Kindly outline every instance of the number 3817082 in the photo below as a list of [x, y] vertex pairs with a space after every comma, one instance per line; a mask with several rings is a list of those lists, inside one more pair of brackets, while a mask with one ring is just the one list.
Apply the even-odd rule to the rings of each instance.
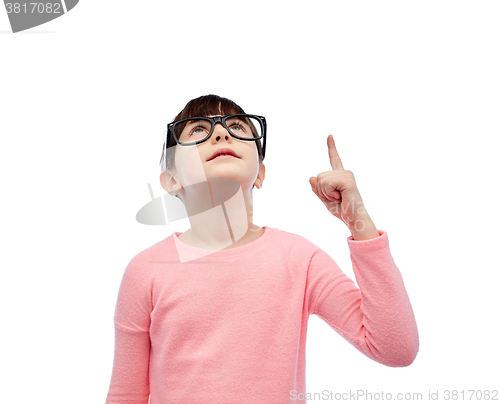
[[44, 13], [51, 14], [57, 14], [61, 13], [61, 4], [59, 3], [9, 3], [5, 3], [8, 14], [13, 13], [17, 14], [21, 13], [26, 14], [31, 13], [31, 14], [35, 13], [44, 14]]

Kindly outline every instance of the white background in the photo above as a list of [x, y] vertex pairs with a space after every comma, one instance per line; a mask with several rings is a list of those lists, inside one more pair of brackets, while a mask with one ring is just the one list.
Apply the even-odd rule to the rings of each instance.
[[329, 169], [327, 136], [332, 133], [345, 168], [353, 171], [366, 207], [376, 226], [388, 233], [392, 253], [404, 279], [419, 327], [420, 351], [413, 365], [405, 368], [388, 368], [363, 356], [317, 316], [310, 317], [307, 344], [307, 392], [312, 393], [363, 390], [373, 393], [428, 393], [438, 391], [442, 402], [445, 390], [499, 389], [498, 207], [498, 141], [500, 133], [500, 6], [497, 1], [255, 2], [107, 1], [83, 1], [59, 19], [13, 35], [4, 8], [0, 6], [0, 61], [1, 275], [1, 403], [104, 403], [111, 378], [114, 343], [113, 313], [123, 270], [134, 255], [174, 232], [189, 229], [188, 219], [165, 226], [146, 226], [135, 222], [135, 214], [150, 198], [147, 183], [152, 185], [155, 196], [161, 195], [159, 162], [165, 127], [190, 99], [212, 92], [234, 100], [248, 112], [263, 115], [269, 120], [264, 188], [254, 190], [254, 222], [302, 235], [329, 253], [349, 277], [354, 277], [346, 240], [350, 233], [342, 222], [330, 214], [311, 190], [307, 179]]

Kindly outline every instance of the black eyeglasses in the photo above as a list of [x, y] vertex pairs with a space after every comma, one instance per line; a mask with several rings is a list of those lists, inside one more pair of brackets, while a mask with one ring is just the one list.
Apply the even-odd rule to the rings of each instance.
[[199, 144], [204, 142], [209, 139], [214, 130], [215, 124], [220, 123], [234, 138], [245, 141], [257, 141], [257, 147], [261, 149], [263, 160], [265, 156], [266, 138], [266, 130], [267, 126], [265, 118], [262, 116], [246, 114], [233, 114], [233, 115], [210, 117], [194, 117], [179, 120], [168, 124], [167, 131], [166, 147], [169, 147], [169, 136], [173, 135], [175, 141], [178, 145], [187, 146]]

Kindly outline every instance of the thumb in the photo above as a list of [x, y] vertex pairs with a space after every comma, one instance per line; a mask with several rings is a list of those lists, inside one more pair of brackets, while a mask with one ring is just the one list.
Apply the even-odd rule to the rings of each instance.
[[321, 199], [321, 198], [317, 191], [317, 178], [315, 177], [311, 177], [309, 180], [311, 186], [311, 190]]

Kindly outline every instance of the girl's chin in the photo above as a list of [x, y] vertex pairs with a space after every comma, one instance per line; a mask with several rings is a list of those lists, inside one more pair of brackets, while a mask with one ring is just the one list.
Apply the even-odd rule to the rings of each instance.
[[210, 181], [211, 185], [215, 184], [216, 186], [221, 187], [233, 188], [236, 187], [235, 191], [240, 188], [246, 189], [251, 189], [254, 182], [255, 182], [255, 178], [242, 178], [234, 173], [209, 172], [207, 175], [207, 179]]

